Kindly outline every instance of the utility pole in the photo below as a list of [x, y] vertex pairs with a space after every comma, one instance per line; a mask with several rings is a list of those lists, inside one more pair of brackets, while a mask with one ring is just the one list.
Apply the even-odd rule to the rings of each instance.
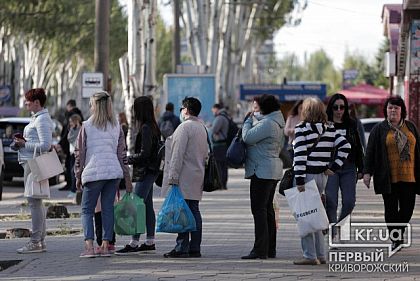
[[173, 73], [176, 73], [176, 67], [181, 63], [180, 56], [180, 28], [179, 24], [180, 10], [180, 1], [182, 0], [173, 0], [174, 25], [173, 42], [173, 52], [172, 57], [173, 69]]
[[94, 57], [95, 71], [103, 73], [104, 85], [104, 90], [109, 91], [108, 83], [109, 75], [109, 32], [110, 10], [110, 0], [96, 0], [96, 12], [95, 35], [95, 44]]

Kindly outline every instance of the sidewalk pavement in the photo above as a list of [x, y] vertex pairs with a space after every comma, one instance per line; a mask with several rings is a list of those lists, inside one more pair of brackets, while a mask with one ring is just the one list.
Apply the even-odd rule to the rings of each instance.
[[[408, 262], [409, 272], [361, 272], [355, 273], [329, 272], [329, 265], [307, 266], [294, 266], [292, 261], [302, 256], [296, 225], [284, 197], [280, 197], [280, 219], [277, 237], [277, 258], [265, 260], [241, 260], [240, 257], [249, 253], [253, 244], [254, 232], [249, 200], [249, 181], [243, 179], [244, 170], [230, 170], [228, 190], [205, 194], [200, 206], [203, 218], [203, 229], [202, 258], [188, 259], [165, 259], [162, 255], [174, 248], [175, 234], [157, 233], [156, 241], [157, 253], [122, 257], [117, 255], [109, 258], [80, 259], [79, 255], [83, 247], [83, 235], [53, 236], [47, 238], [47, 253], [20, 255], [16, 253], [16, 249], [23, 245], [28, 239], [0, 240], [1, 260], [24, 260], [19, 264], [0, 272], [0, 280], [163, 280], [177, 281], [182, 280], [326, 280], [354, 279], [359, 280], [420, 280], [420, 266], [419, 243], [420, 231], [418, 227], [420, 220], [420, 211], [416, 209], [412, 220], [413, 230], [413, 246], [403, 249], [388, 260], [386, 248], [384, 250], [385, 262], [390, 263]], [[367, 190], [359, 181], [356, 207], [352, 217], [352, 221], [362, 221], [383, 222], [383, 205], [381, 197], [373, 194], [373, 190]], [[0, 201], [0, 214], [19, 213], [23, 189], [15, 188], [15, 194], [6, 188], [6, 201]], [[52, 192], [53, 200], [71, 202], [64, 198], [68, 193], [58, 191], [57, 185]], [[163, 200], [155, 188], [155, 211], [157, 212]], [[117, 244], [120, 248], [129, 241], [129, 237], [117, 237]], [[72, 228], [81, 228], [79, 219], [70, 219]], [[0, 231], [10, 227], [11, 222], [0, 222]], [[48, 230], [55, 225], [55, 220], [47, 220]], [[76, 212], [81, 208], [74, 205], [69, 212]], [[26, 221], [21, 223], [30, 228], [30, 222]]]

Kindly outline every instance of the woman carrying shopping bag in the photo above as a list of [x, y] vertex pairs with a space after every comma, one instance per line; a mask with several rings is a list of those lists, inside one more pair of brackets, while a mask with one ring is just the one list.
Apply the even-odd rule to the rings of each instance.
[[137, 254], [140, 252], [148, 252], [156, 250], [154, 241], [155, 237], [155, 229], [156, 219], [153, 204], [153, 184], [158, 176], [160, 161], [157, 160], [158, 154], [158, 147], [161, 136], [160, 131], [154, 116], [154, 109], [152, 101], [149, 97], [143, 96], [135, 99], [134, 104], [134, 116], [138, 126], [139, 130], [136, 137], [135, 146], [135, 154], [129, 156], [129, 163], [133, 165], [133, 181], [136, 183], [134, 191], [139, 197], [143, 199], [146, 207], [146, 226], [147, 232], [145, 242], [139, 246], [140, 234], [133, 235], [130, 242], [123, 249], [116, 251], [116, 255], [124, 255]]
[[[132, 191], [132, 186], [127, 164], [126, 147], [124, 134], [113, 113], [112, 103], [110, 95], [105, 90], [94, 94], [90, 99], [90, 103], [92, 116], [86, 121], [84, 121], [78, 137], [75, 153], [75, 161], [76, 187], [80, 190], [83, 185], [82, 206], [82, 211], [81, 215], [85, 242], [85, 251], [81, 253], [80, 258], [89, 258], [97, 256], [110, 256], [109, 249], [109, 242], [112, 241], [114, 224], [114, 203], [115, 195], [121, 179], [125, 180], [127, 193]], [[101, 198], [101, 205], [103, 228], [103, 238], [101, 247], [95, 252], [93, 244], [94, 236], [94, 226], [93, 221], [95, 209], [99, 195]]]
[[[34, 150], [45, 152], [50, 150], [52, 142], [52, 137], [53, 123], [48, 111], [44, 106], [47, 98], [44, 89], [40, 88], [34, 88], [25, 93], [25, 106], [27, 111], [31, 112], [32, 116], [30, 123], [24, 129], [23, 135], [15, 135], [12, 149], [18, 150], [18, 161], [23, 166], [24, 172], [24, 180], [25, 186], [28, 176], [31, 172], [28, 161], [34, 158]], [[31, 213], [32, 225], [32, 232], [30, 241], [24, 246], [16, 251], [21, 254], [30, 253], [42, 252], [46, 251], [46, 245], [44, 240], [46, 235], [46, 214], [42, 199], [29, 197], [27, 198]]]
[[250, 180], [250, 195], [251, 209], [254, 220], [255, 235], [255, 239], [253, 247], [249, 254], [241, 258], [243, 259], [258, 259], [275, 258], [276, 254], [276, 227], [275, 214], [273, 206], [273, 199], [277, 182], [281, 179], [283, 167], [279, 154], [284, 143], [284, 133], [283, 131], [285, 124], [278, 100], [273, 95], [263, 95], [255, 100], [254, 111], [247, 116], [242, 129], [242, 137], [247, 149], [245, 168], [245, 178]]
[[[305, 183], [315, 180], [320, 196], [324, 192], [327, 181], [327, 176], [332, 175], [342, 166], [350, 150], [351, 146], [343, 136], [337, 132], [332, 124], [327, 124], [327, 117], [324, 104], [318, 98], [306, 98], [302, 105], [302, 122], [297, 125], [295, 129], [295, 139], [293, 140], [294, 156], [294, 167], [295, 181], [297, 188], [300, 192], [305, 192]], [[324, 237], [321, 229], [313, 233], [309, 233], [301, 239], [301, 244], [303, 252], [303, 259], [295, 260], [293, 264], [300, 265], [314, 265], [326, 263], [326, 258], [324, 244]], [[333, 150], [337, 151], [332, 162], [331, 160]]]

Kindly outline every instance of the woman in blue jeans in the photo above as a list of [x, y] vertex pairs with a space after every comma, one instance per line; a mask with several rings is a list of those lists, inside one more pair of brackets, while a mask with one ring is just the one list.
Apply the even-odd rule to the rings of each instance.
[[[81, 215], [85, 242], [85, 251], [81, 253], [80, 258], [91, 258], [97, 256], [109, 257], [109, 242], [113, 239], [114, 216], [114, 201], [117, 188], [121, 179], [125, 180], [127, 193], [132, 191], [132, 186], [127, 164], [126, 147], [124, 134], [113, 113], [111, 97], [107, 92], [102, 91], [94, 94], [90, 99], [90, 103], [92, 115], [88, 120], [84, 122], [78, 136], [75, 152], [75, 164], [76, 186], [78, 190], [81, 190], [83, 184], [82, 207], [82, 211]], [[93, 246], [94, 234], [94, 226], [93, 221], [95, 210], [99, 196], [101, 201], [103, 229], [103, 236], [102, 245], [95, 251]]]
[[[356, 200], [356, 187], [357, 179], [362, 179], [363, 163], [363, 156], [364, 158], [363, 148], [356, 121], [350, 117], [348, 101], [344, 95], [337, 93], [331, 97], [327, 107], [328, 120], [334, 123], [337, 132], [341, 134], [351, 144], [351, 152], [341, 168], [335, 174], [328, 177], [326, 188], [326, 210], [330, 223], [337, 223], [352, 213]], [[339, 190], [341, 191], [342, 205], [340, 214], [337, 221], [338, 195]], [[332, 236], [336, 236], [336, 231], [334, 227]]]
[[[342, 166], [350, 151], [350, 145], [345, 138], [338, 133], [332, 124], [328, 123], [324, 104], [318, 98], [306, 98], [302, 105], [302, 122], [295, 127], [295, 139], [293, 140], [294, 156], [294, 165], [295, 181], [297, 189], [301, 192], [305, 192], [305, 184], [314, 179], [321, 196], [323, 194], [327, 180], [327, 176], [330, 176], [337, 172]], [[326, 256], [324, 244], [324, 237], [321, 230], [308, 234], [300, 239], [303, 253], [303, 258], [294, 261], [293, 263], [297, 265], [317, 265], [326, 263]]]
[[155, 119], [153, 104], [150, 98], [143, 96], [135, 99], [134, 104], [134, 114], [137, 124], [140, 129], [136, 137], [135, 148], [135, 154], [129, 156], [129, 163], [133, 165], [133, 181], [136, 183], [134, 191], [139, 197], [143, 198], [146, 208], [146, 228], [147, 234], [145, 242], [139, 246], [140, 234], [134, 235], [129, 243], [123, 249], [116, 251], [115, 255], [128, 255], [140, 252], [155, 251], [155, 224], [156, 220], [153, 205], [153, 185], [159, 173], [160, 158], [158, 160], [158, 147], [161, 136], [160, 130]]

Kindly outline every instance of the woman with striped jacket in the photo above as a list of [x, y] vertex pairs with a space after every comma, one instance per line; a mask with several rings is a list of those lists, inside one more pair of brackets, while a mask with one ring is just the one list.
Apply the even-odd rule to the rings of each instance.
[[[328, 175], [332, 175], [342, 166], [350, 151], [351, 147], [347, 140], [337, 132], [333, 125], [327, 123], [327, 117], [324, 104], [318, 98], [308, 98], [304, 100], [302, 107], [302, 122], [295, 127], [295, 138], [293, 142], [294, 154], [294, 170], [297, 189], [301, 192], [305, 192], [305, 183], [315, 179], [320, 195], [324, 193]], [[301, 265], [314, 265], [326, 263], [324, 244], [324, 238], [321, 230], [310, 234], [300, 239], [303, 252], [303, 259], [294, 261], [294, 264]], [[308, 150], [312, 151], [308, 156]], [[333, 151], [336, 151], [333, 159]], [[316, 147], [312, 148], [313, 144]]]

